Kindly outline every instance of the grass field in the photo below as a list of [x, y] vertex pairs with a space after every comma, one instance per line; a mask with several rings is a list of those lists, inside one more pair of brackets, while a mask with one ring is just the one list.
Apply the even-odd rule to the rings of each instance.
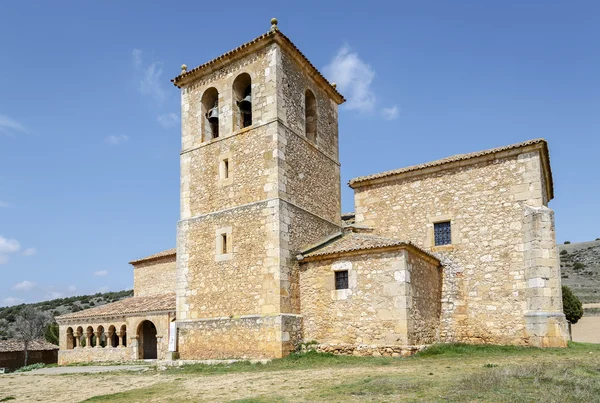
[[[7, 377], [0, 377], [0, 399], [13, 397], [17, 401], [36, 401], [32, 397], [39, 396], [45, 401], [135, 402], [205, 401], [210, 402], [394, 402], [403, 401], [482, 402], [600, 402], [600, 345], [573, 343], [566, 349], [543, 349], [503, 346], [436, 345], [417, 355], [409, 358], [365, 357], [352, 357], [313, 353], [297, 354], [265, 364], [253, 364], [242, 362], [225, 365], [193, 365], [161, 371], [152, 370], [139, 374], [121, 372], [106, 374], [82, 374], [63, 376], [12, 376], [11, 382], [4, 382]], [[36, 393], [26, 387], [35, 383]]]

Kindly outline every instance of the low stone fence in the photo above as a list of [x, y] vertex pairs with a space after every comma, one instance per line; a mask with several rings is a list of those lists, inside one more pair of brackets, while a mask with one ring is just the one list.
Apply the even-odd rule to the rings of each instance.
[[131, 361], [135, 359], [128, 347], [106, 347], [102, 348], [92, 347], [77, 347], [77, 348], [66, 350], [60, 350], [58, 356], [58, 365], [65, 365], [73, 363], [92, 362], [118, 362]]

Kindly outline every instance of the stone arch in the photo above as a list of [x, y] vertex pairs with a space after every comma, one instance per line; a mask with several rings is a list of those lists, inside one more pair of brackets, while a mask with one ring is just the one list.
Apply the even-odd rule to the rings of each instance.
[[75, 347], [75, 339], [72, 327], [68, 327], [66, 330], [66, 349], [74, 349]]
[[82, 346], [82, 342], [84, 338], [84, 331], [81, 325], [80, 327], [77, 327], [75, 335], [76, 340], [75, 341], [75, 347], [80, 347]]
[[110, 325], [106, 336], [106, 347], [117, 347], [119, 343], [119, 337], [117, 333], [116, 329], [114, 325]]
[[156, 327], [154, 323], [148, 320], [144, 320], [139, 324], [137, 329], [138, 343], [138, 359], [157, 359], [157, 331]]
[[238, 130], [252, 125], [252, 104], [253, 106], [252, 97], [252, 81], [251, 76], [247, 73], [240, 73], [235, 79], [233, 83], [233, 98], [234, 104], [233, 106], [234, 130]]
[[86, 329], [85, 336], [85, 347], [93, 347], [94, 337], [94, 330], [92, 326], [88, 326]]
[[105, 341], [105, 331], [104, 326], [100, 325], [99, 325], [96, 330], [95, 337], [96, 335], [96, 342], [93, 347], [104, 347], [106, 346]]
[[308, 88], [305, 93], [305, 134], [308, 139], [312, 141], [316, 141], [317, 135], [317, 103], [316, 98], [313, 92]]
[[218, 103], [218, 98], [219, 94], [217, 89], [215, 87], [211, 87], [204, 91], [201, 100], [201, 120], [202, 122], [201, 127], [202, 137], [201, 141], [207, 141], [211, 139], [219, 137], [219, 123], [220, 111]]
[[127, 346], [127, 329], [125, 324], [123, 324], [120, 329], [120, 331], [122, 339], [122, 346], [125, 347]]

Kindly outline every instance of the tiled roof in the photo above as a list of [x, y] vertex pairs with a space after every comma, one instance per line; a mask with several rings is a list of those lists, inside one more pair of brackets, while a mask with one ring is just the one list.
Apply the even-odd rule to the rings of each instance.
[[[544, 150], [545, 155], [549, 162], [547, 142], [544, 139], [540, 138], [501, 147], [465, 154], [459, 154], [422, 164], [407, 167], [359, 177], [350, 180], [348, 184], [352, 187], [357, 184], [364, 181], [382, 178], [409, 172], [442, 165], [458, 161], [461, 161], [511, 150], [538, 144], [542, 145]], [[552, 185], [552, 179], [550, 174], [550, 185]], [[550, 194], [553, 195], [553, 189], [550, 189]]]
[[169, 256], [175, 256], [176, 254], [176, 248], [172, 248], [172, 249], [165, 250], [161, 252], [148, 256], [135, 260], [129, 262], [130, 264], [134, 264], [151, 260]]
[[324, 240], [320, 245], [314, 246], [302, 252], [300, 260], [317, 257], [356, 251], [366, 251], [396, 246], [404, 246], [412, 248], [421, 252], [436, 260], [439, 260], [434, 256], [420, 248], [410, 242], [360, 233], [350, 232], [346, 232], [333, 238], [330, 237]]
[[339, 104], [345, 102], [344, 98], [337, 90], [318, 70], [300, 50], [296, 46], [288, 37], [276, 29], [268, 32], [232, 50], [227, 52], [222, 55], [188, 71], [184, 72], [171, 80], [175, 86], [180, 87], [185, 84], [186, 78], [191, 78], [200, 72], [212, 68], [216, 64], [229, 58], [239, 53], [249, 47], [254, 45], [258, 45], [263, 42], [268, 44], [268, 41], [280, 39], [285, 43], [290, 46], [293, 52], [303, 60], [314, 74], [317, 81], [321, 81], [329, 90], [339, 98]]
[[141, 296], [128, 298], [115, 302], [69, 314], [58, 316], [57, 321], [68, 319], [72, 319], [107, 316], [117, 316], [138, 313], [175, 310], [176, 304], [175, 293], [162, 294], [147, 296]]
[[[22, 340], [14, 339], [7, 340], [0, 340], [0, 353], [5, 352], [14, 352], [23, 351], [24, 347], [24, 344]], [[38, 339], [30, 342], [28, 346], [28, 351], [39, 351], [58, 350], [59, 346], [50, 343], [42, 339]]]

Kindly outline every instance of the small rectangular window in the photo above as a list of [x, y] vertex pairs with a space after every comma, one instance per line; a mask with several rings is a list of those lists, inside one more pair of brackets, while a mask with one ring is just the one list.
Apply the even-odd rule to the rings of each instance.
[[226, 179], [229, 178], [229, 163], [228, 159], [224, 159], [222, 163], [223, 164], [223, 168], [222, 179]]
[[336, 271], [335, 274], [335, 286], [336, 290], [344, 289], [348, 289], [348, 271]]
[[434, 242], [435, 246], [443, 245], [447, 245], [451, 244], [451, 225], [450, 221], [445, 221], [447, 222], [434, 223]]
[[221, 254], [227, 254], [227, 235], [228, 234], [225, 233], [221, 234]]

